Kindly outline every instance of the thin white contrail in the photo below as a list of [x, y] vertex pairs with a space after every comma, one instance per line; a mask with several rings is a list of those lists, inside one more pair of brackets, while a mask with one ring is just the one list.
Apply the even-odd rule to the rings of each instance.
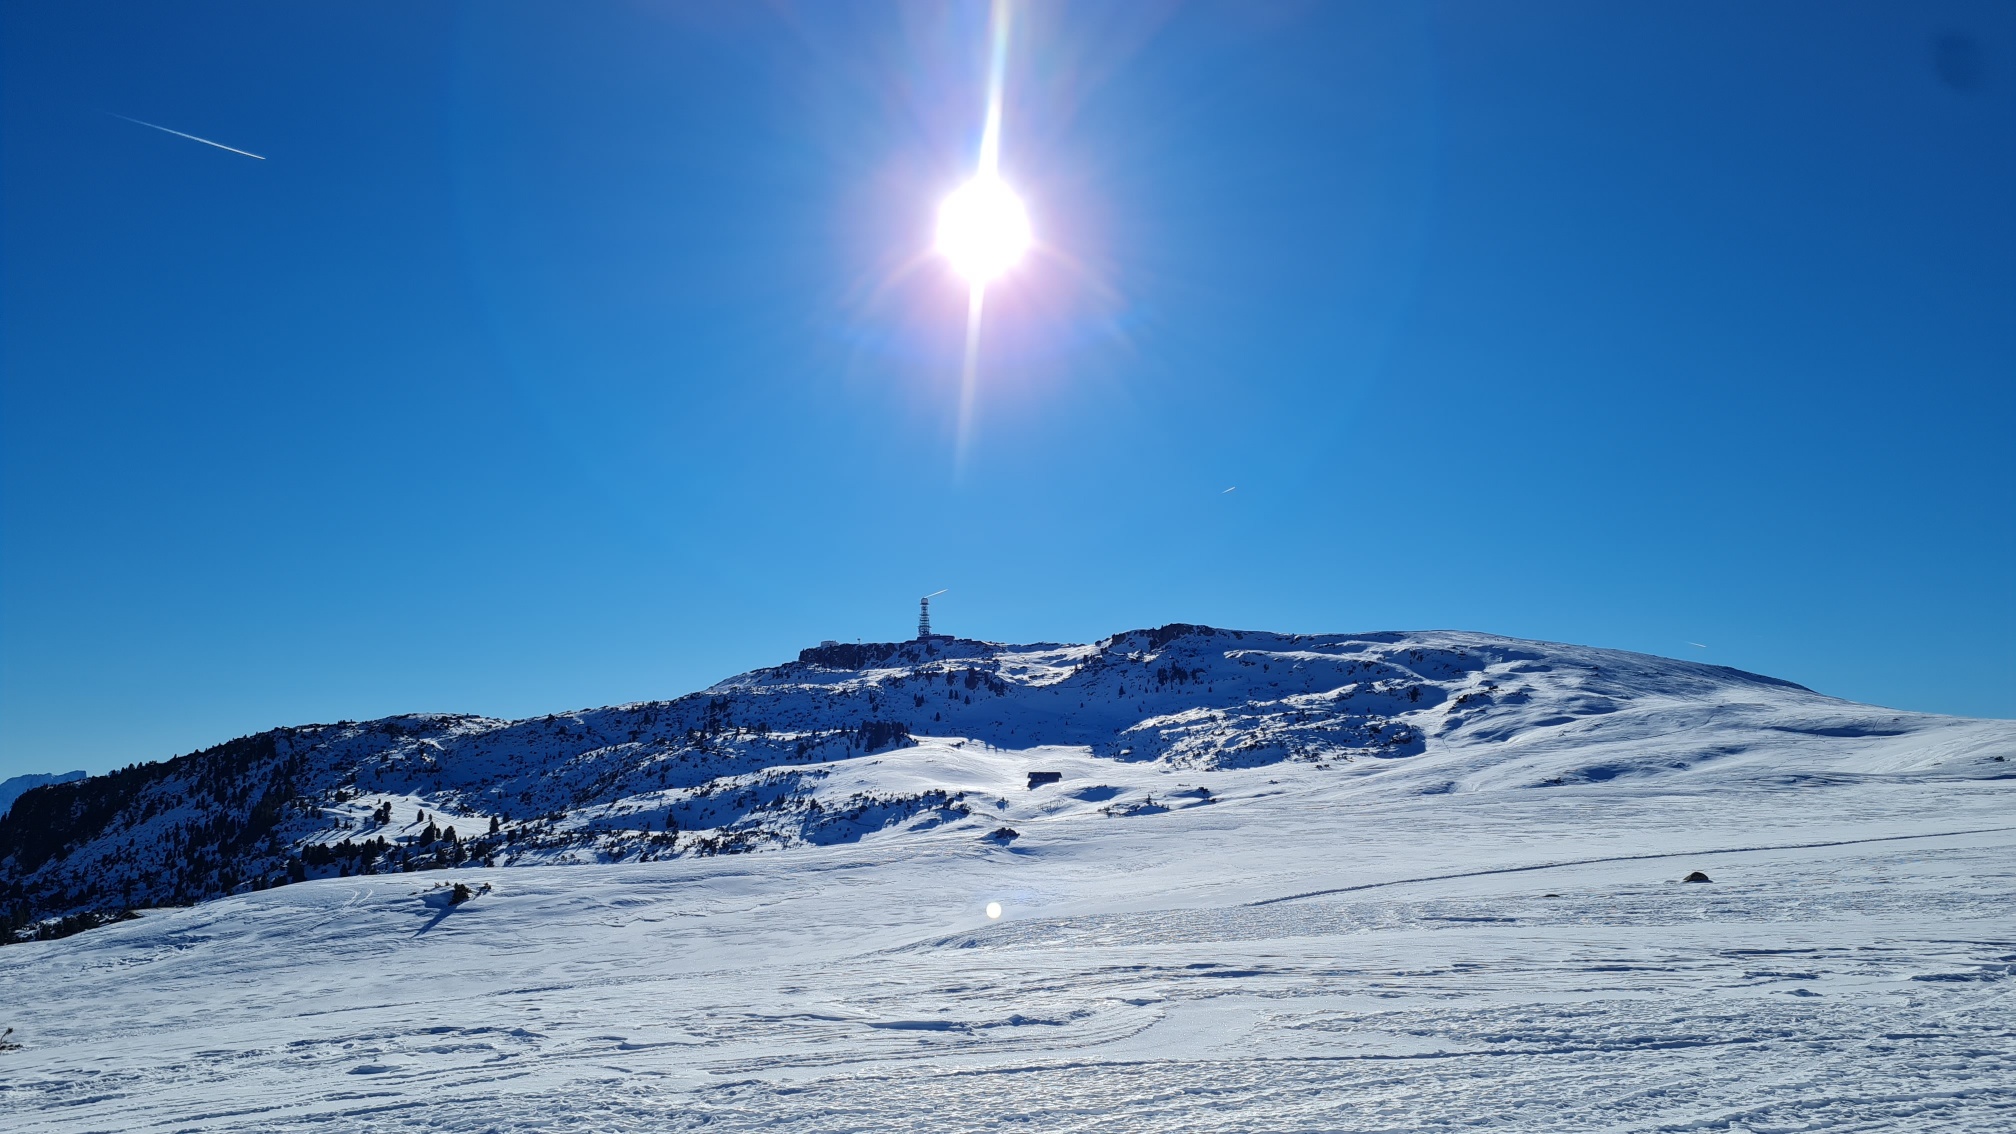
[[108, 112], [113, 117], [168, 133], [259, 160], [267, 160], [264, 156], [239, 149], [214, 141], [120, 114]]

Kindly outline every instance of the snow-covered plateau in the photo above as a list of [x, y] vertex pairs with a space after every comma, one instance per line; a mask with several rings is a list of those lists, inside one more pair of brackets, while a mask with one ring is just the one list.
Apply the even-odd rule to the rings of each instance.
[[0, 822], [0, 895], [18, 937], [0, 953], [0, 1121], [5, 1130], [1222, 1130], [1987, 1131], [2016, 1125], [2016, 724], [1880, 710], [1736, 670], [1642, 655], [1454, 632], [1295, 636], [1174, 625], [1082, 645], [1007, 646], [959, 640], [819, 647], [686, 698], [515, 721], [433, 715], [275, 730], [161, 763], [26, 791]]

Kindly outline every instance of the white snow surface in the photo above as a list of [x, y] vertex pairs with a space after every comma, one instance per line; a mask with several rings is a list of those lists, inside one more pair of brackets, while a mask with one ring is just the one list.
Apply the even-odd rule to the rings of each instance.
[[[962, 805], [860, 820], [845, 841], [779, 838], [755, 852], [329, 878], [245, 893], [0, 952], [0, 1113], [5, 1130], [1223, 1130], [1985, 1131], [2016, 1127], [2016, 725], [1877, 710], [1731, 670], [1627, 654], [1455, 634], [1301, 637], [1214, 632], [1082, 646], [944, 648], [984, 655], [1003, 692], [987, 697], [904, 664], [843, 668], [801, 663], [722, 682], [711, 700], [770, 698], [761, 716], [776, 732], [816, 733], [824, 697], [900, 704], [915, 733], [932, 712], [944, 734], [817, 763], [794, 807], [926, 796]], [[570, 824], [665, 806], [649, 792], [622, 791]], [[776, 770], [738, 765], [723, 772], [755, 784]], [[417, 791], [400, 798], [437, 811], [446, 795]], [[480, 821], [466, 795], [440, 815]], [[445, 885], [492, 886], [454, 905]]]

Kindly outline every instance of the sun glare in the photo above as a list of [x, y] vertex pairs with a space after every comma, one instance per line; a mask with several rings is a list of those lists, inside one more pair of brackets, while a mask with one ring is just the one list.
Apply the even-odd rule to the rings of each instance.
[[1027, 250], [1031, 242], [1031, 229], [1022, 200], [997, 177], [977, 177], [948, 196], [938, 209], [937, 248], [959, 274], [978, 286], [992, 280], [1013, 266]]

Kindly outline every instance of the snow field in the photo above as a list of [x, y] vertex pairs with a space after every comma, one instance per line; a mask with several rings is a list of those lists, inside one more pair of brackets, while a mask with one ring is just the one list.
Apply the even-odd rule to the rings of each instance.
[[[1613, 779], [1528, 791], [1420, 792], [1444, 773], [1424, 767], [1412, 790], [1313, 766], [1199, 770], [1110, 761], [1065, 747], [1006, 752], [945, 739], [836, 766], [832, 791], [914, 781], [969, 793], [971, 821], [777, 853], [622, 864], [455, 871], [318, 881], [161, 912], [61, 941], [9, 947], [0, 970], [0, 1019], [25, 1046], [0, 1055], [0, 1110], [15, 1131], [294, 1129], [368, 1130], [1326, 1130], [1993, 1130], [2016, 1123], [2016, 780], [1874, 774], [1770, 774], [1766, 752], [1716, 775]], [[449, 880], [492, 881], [495, 891], [451, 908], [426, 891]], [[1797, 768], [1811, 741], [1782, 732], [1776, 768]], [[1029, 770], [1061, 770], [1061, 783], [1028, 790]], [[1849, 737], [1832, 741], [1864, 755], [1890, 740]], [[1152, 793], [1172, 810], [1112, 811]], [[980, 836], [1003, 823], [1021, 834], [1005, 847]], [[1208, 787], [1217, 803], [1176, 795], [1177, 784]]]

